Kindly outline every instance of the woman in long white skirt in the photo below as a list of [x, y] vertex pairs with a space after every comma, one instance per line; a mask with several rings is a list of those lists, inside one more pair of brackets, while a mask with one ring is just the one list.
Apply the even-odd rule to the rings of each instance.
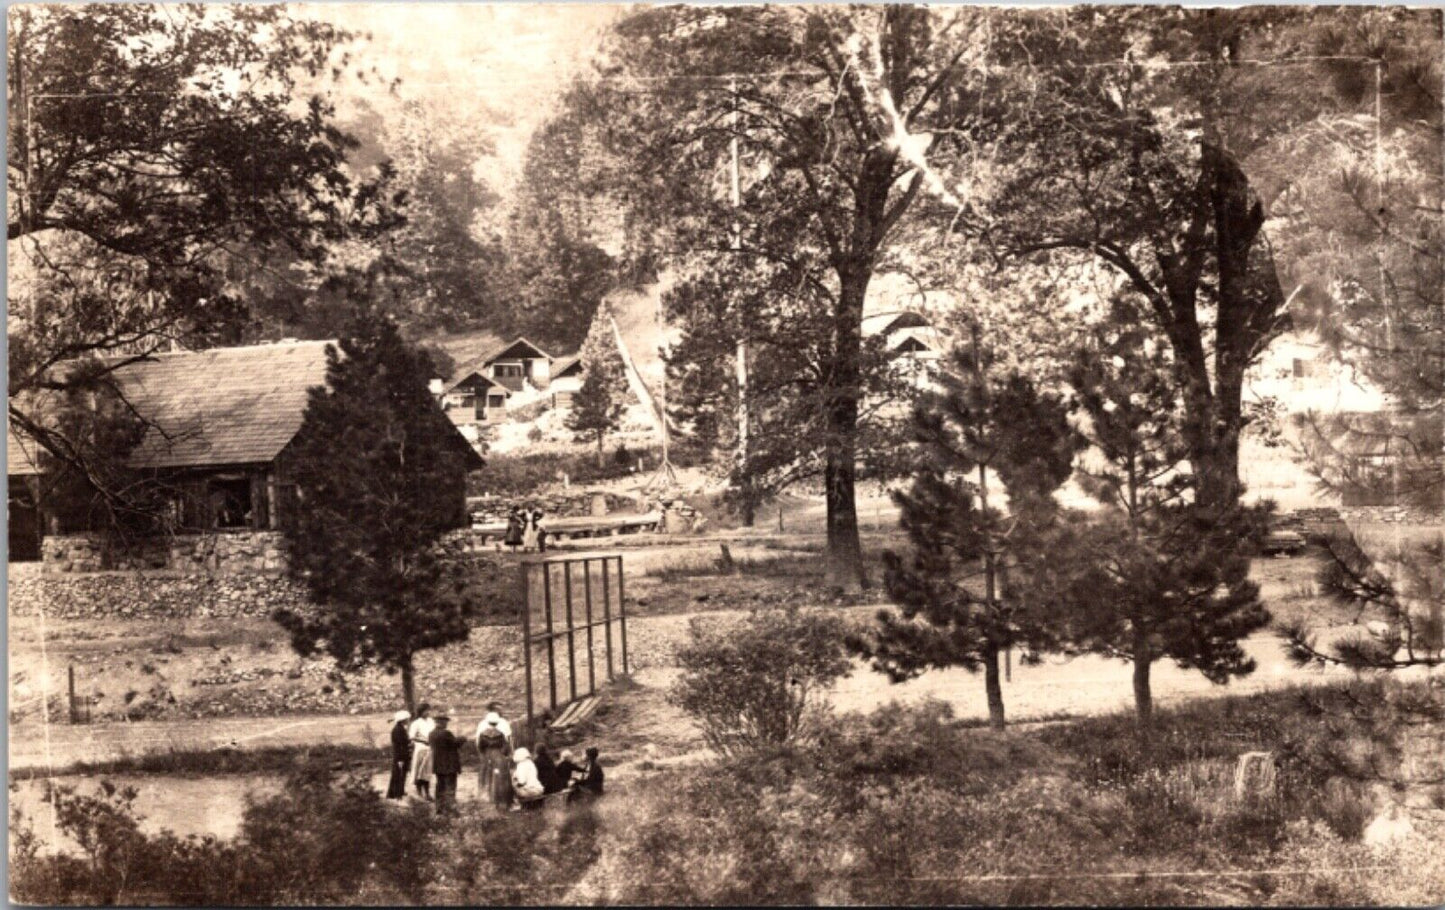
[[433, 759], [428, 740], [435, 727], [435, 722], [430, 716], [430, 706], [425, 702], [417, 707], [417, 716], [408, 730], [414, 749], [412, 757], [411, 777], [418, 794], [427, 800], [431, 800], [430, 786], [433, 773]]

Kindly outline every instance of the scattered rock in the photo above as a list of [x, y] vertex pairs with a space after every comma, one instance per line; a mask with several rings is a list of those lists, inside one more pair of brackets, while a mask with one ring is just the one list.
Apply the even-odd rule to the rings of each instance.
[[1272, 794], [1276, 785], [1277, 770], [1273, 752], [1249, 752], [1240, 756], [1236, 769], [1234, 784], [1234, 798], [1240, 801], [1255, 797]]

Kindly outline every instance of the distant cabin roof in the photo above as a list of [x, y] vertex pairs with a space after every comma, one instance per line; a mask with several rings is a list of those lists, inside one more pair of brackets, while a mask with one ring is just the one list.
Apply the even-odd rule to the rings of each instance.
[[516, 357], [523, 358], [543, 358], [550, 362], [553, 358], [546, 352], [523, 337], [519, 337], [505, 345], [499, 350], [493, 353], [482, 361], [483, 366], [488, 365], [499, 359]]
[[910, 311], [892, 311], [865, 316], [862, 322], [862, 330], [865, 335], [887, 334], [901, 329], [912, 328], [925, 328], [931, 325], [928, 319], [920, 314]]
[[563, 378], [571, 374], [575, 374], [580, 375], [583, 371], [582, 366], [581, 357], [575, 355], [558, 361], [556, 366], [552, 373], [552, 379]]
[[933, 349], [915, 336], [909, 336], [896, 345], [893, 350], [897, 352], [907, 353], [912, 352], [926, 352]]
[[475, 386], [480, 383], [489, 391], [498, 390], [510, 396], [512, 392], [480, 371], [480, 367], [463, 373], [453, 382], [446, 386], [444, 393], [450, 392], [462, 386]]

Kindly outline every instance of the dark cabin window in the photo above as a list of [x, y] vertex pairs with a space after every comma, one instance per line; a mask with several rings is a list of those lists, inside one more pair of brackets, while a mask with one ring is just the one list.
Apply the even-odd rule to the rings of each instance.
[[493, 394], [488, 396], [487, 407], [492, 408], [502, 408], [505, 404], [505, 396], [500, 394]]
[[524, 376], [524, 369], [522, 364], [518, 363], [499, 363], [494, 365], [493, 372], [493, 376], [501, 378], [520, 378]]
[[250, 479], [246, 477], [238, 478], [220, 478], [212, 480], [209, 485], [210, 497], [214, 518], [214, 527], [223, 529], [246, 528], [252, 527], [253, 519], [253, 508]]

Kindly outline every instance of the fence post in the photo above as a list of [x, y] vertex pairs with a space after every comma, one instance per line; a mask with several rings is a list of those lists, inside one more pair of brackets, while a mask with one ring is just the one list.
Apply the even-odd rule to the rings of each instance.
[[527, 722], [529, 734], [532, 728], [534, 715], [533, 700], [531, 645], [531, 601], [530, 578], [526, 561], [519, 564], [523, 594], [523, 618], [522, 641], [524, 660], [525, 689], [527, 708]]
[[73, 725], [79, 723], [78, 707], [76, 701], [75, 672], [73, 663], [68, 666], [68, 684], [69, 706], [70, 723]]
[[627, 676], [630, 673], [627, 642], [627, 628], [625, 606], [624, 574], [621, 555], [617, 555], [617, 565], [619, 602], [618, 603], [620, 623], [620, 639], [623, 676]]
[[583, 559], [586, 631], [589, 681], [588, 690], [589, 695], [595, 694], [596, 690], [595, 667], [594, 635], [593, 626], [594, 622], [590, 568], [592, 559]]
[[607, 678], [610, 683], [614, 677], [613, 640], [611, 603], [610, 558], [603, 558], [601, 561], [602, 573], [605, 641], [607, 665]]

